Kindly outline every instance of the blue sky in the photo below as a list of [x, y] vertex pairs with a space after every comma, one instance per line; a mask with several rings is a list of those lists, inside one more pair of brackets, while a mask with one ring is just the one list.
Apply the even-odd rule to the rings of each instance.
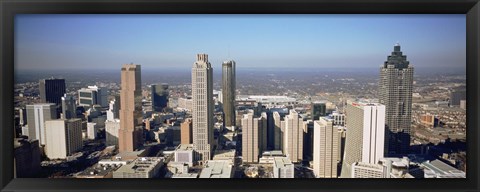
[[214, 68], [220, 68], [222, 60], [235, 59], [238, 68], [376, 68], [382, 64], [393, 49], [393, 45], [398, 41], [402, 46], [402, 50], [412, 65], [422, 68], [434, 67], [439, 68], [466, 68], [466, 19], [464, 14], [457, 15], [17, 15], [15, 22], [15, 66], [17, 70], [36, 69], [120, 69], [121, 65], [127, 63], [141, 64], [143, 70], [154, 69], [190, 69], [197, 53], [207, 53]]

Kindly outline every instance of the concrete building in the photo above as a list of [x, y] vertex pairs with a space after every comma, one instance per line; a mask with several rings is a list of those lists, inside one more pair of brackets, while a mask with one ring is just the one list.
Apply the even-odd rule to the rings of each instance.
[[125, 165], [124, 165], [117, 170], [113, 172], [113, 178], [155, 178], [159, 177], [160, 170], [161, 168], [164, 164], [164, 159], [161, 157], [139, 157], [133, 161]]
[[187, 164], [190, 166], [193, 166], [194, 160], [194, 152], [193, 145], [191, 144], [181, 144], [175, 149], [174, 154], [174, 162], [178, 163]]
[[334, 120], [330, 118], [326, 117], [320, 117], [319, 121], [314, 121], [313, 152], [313, 167], [315, 176], [321, 178], [338, 178], [338, 170], [339, 164], [341, 160], [340, 158], [341, 136], [337, 126], [334, 126]]
[[124, 64], [121, 70], [120, 110], [120, 118], [119, 143], [119, 152], [129, 151], [133, 151], [137, 149], [143, 145], [143, 128], [142, 123], [143, 119], [142, 114], [142, 106], [141, 83], [141, 66], [132, 64]]
[[261, 117], [257, 118], [254, 118], [253, 110], [250, 110], [248, 114], [245, 114], [242, 120], [242, 152], [243, 162], [255, 163], [258, 162], [260, 155], [266, 148], [266, 113], [263, 113]]
[[384, 178], [384, 173], [383, 166], [381, 165], [368, 163], [362, 162], [356, 162], [351, 165], [352, 172], [351, 173], [351, 177], [349, 178]]
[[168, 84], [164, 83], [160, 85], [156, 84], [151, 85], [151, 95], [152, 107], [153, 111], [158, 112], [162, 112], [164, 108], [166, 108], [168, 104], [169, 97]]
[[40, 145], [45, 145], [45, 121], [56, 119], [57, 119], [57, 112], [56, 105], [53, 103], [45, 103], [43, 104], [26, 105], [27, 114], [28, 128], [28, 135], [30, 139], [39, 140]]
[[79, 105], [82, 106], [86, 106], [99, 105], [103, 107], [107, 107], [109, 103], [108, 102], [107, 97], [108, 99], [108, 92], [107, 88], [100, 88], [95, 85], [96, 86], [88, 86], [87, 88], [83, 88], [79, 90], [78, 91]]
[[192, 144], [193, 142], [193, 125], [192, 120], [191, 118], [187, 118], [182, 124], [181, 122], [181, 144]]
[[273, 144], [274, 142], [273, 149], [276, 150], [283, 150], [283, 134], [285, 123], [286, 122], [282, 121], [284, 118], [288, 113], [288, 109], [285, 108], [281, 110], [269, 110], [272, 112], [271, 121], [270, 118], [266, 119], [270, 122], [270, 124], [273, 130]]
[[410, 135], [412, 111], [412, 93], [414, 68], [407, 60], [407, 56], [402, 54], [400, 45], [398, 43], [394, 46], [394, 50], [392, 53], [384, 63], [380, 69], [379, 98], [381, 104], [385, 105], [385, 110], [386, 118], [385, 122], [388, 132], [386, 132], [385, 146], [385, 152], [388, 154], [407, 154], [410, 146]]
[[62, 102], [62, 118], [64, 119], [68, 119], [77, 118], [76, 111], [76, 102], [74, 97], [72, 96], [74, 95], [63, 94], [65, 95], [61, 98]]
[[439, 160], [434, 160], [432, 161], [428, 161], [424, 162], [420, 165], [424, 167], [424, 178], [466, 178], [466, 173], [451, 166]]
[[347, 117], [346, 122], [347, 128], [344, 158], [341, 173], [341, 177], [350, 177], [352, 174], [351, 170], [351, 165], [356, 162], [360, 162], [374, 164], [378, 162], [380, 158], [384, 158], [385, 122], [385, 106], [377, 103], [359, 102], [349, 102], [347, 105]]
[[61, 105], [61, 98], [65, 93], [66, 92], [65, 79], [58, 79], [51, 77], [53, 78], [47, 79], [43, 79], [39, 80], [39, 86], [40, 98], [42, 103], [55, 103], [56, 107]]
[[311, 117], [314, 121], [319, 119], [320, 117], [328, 115], [327, 114], [326, 103], [324, 102], [315, 102], [311, 104]]
[[55, 120], [51, 120], [45, 121], [46, 135], [46, 140], [45, 151], [48, 158], [53, 159], [64, 159], [68, 156], [74, 153], [83, 148], [82, 133], [82, 123], [81, 119], [77, 119], [61, 120], [63, 119]]
[[122, 165], [99, 164], [98, 164], [88, 168], [81, 172], [75, 175], [74, 178], [86, 178], [90, 179], [103, 178], [113, 178], [113, 172], [119, 169]]
[[189, 111], [191, 112], [192, 110], [192, 105], [193, 105], [192, 103], [193, 101], [191, 96], [187, 96], [186, 98], [178, 98], [178, 108], [182, 110]]
[[333, 123], [334, 125], [345, 126], [345, 114], [335, 111], [333, 111], [332, 114], [328, 115], [334, 120]]
[[284, 122], [283, 141], [283, 151], [286, 156], [290, 158], [291, 161], [295, 163], [303, 161], [303, 120], [298, 114], [295, 110], [290, 110], [289, 115], [285, 116]]
[[381, 158], [378, 163], [373, 164], [371, 163], [360, 162], [356, 162], [352, 164], [352, 173], [351, 178], [413, 178], [409, 174], [409, 166], [410, 160], [406, 157], [402, 158]]
[[118, 141], [120, 126], [120, 120], [118, 119], [111, 120], [113, 121], [107, 120], [105, 123], [105, 129], [106, 145], [109, 146], [116, 145], [114, 146], [118, 147]]
[[285, 157], [276, 157], [274, 158], [273, 169], [273, 174], [274, 178], [294, 178], [294, 165], [289, 158]]
[[106, 113], [107, 115], [107, 120], [114, 121], [112, 120], [117, 119], [121, 118], [119, 116], [120, 104], [120, 100], [119, 96], [115, 96], [115, 99], [111, 100], [109, 104], [109, 108]]
[[97, 138], [97, 134], [99, 130], [99, 125], [98, 127], [97, 123], [89, 122], [87, 122], [87, 139], [92, 140], [98, 139]]
[[28, 178], [37, 176], [41, 169], [41, 154], [38, 140], [27, 139], [21, 138], [14, 138], [14, 152], [15, 172], [17, 178]]
[[207, 160], [206, 163], [199, 176], [199, 178], [232, 178], [234, 173], [234, 169], [233, 165], [230, 161], [226, 160]]
[[225, 115], [224, 120], [224, 126], [227, 127], [231, 127], [236, 125], [235, 114], [235, 108], [236, 77], [235, 71], [236, 69], [236, 65], [235, 61], [231, 60], [229, 61], [224, 61], [222, 65], [222, 99], [224, 114]]
[[214, 147], [213, 124], [214, 103], [213, 102], [213, 69], [208, 59], [208, 54], [197, 54], [197, 61], [193, 64], [192, 71], [192, 102], [193, 142], [194, 148], [197, 153], [194, 160], [204, 162], [211, 159], [212, 154], [211, 154]]

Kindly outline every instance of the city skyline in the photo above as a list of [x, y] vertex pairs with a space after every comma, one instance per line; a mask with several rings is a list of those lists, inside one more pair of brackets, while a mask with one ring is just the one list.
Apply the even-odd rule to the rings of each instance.
[[[96, 69], [117, 69], [120, 64], [134, 62], [142, 65], [143, 69], [190, 69], [191, 55], [204, 52], [212, 55], [211, 60], [213, 66], [220, 66], [224, 60], [235, 59], [239, 64], [237, 68], [286, 68], [294, 65], [300, 68], [326, 68], [334, 66], [340, 68], [377, 68], [386, 58], [387, 51], [396, 41], [411, 52], [408, 59], [417, 67], [466, 68], [465, 15], [459, 15], [194, 15], [40, 15], [18, 15], [17, 20], [18, 25], [15, 30], [16, 70], [53, 68], [58, 69], [73, 69], [92, 67]], [[206, 28], [198, 33], [195, 28]]]

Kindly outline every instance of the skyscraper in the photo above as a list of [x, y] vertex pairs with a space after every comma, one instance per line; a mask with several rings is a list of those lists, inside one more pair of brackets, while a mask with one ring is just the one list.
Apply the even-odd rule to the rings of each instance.
[[96, 86], [88, 86], [87, 88], [83, 88], [79, 90], [78, 89], [79, 104], [80, 106], [84, 106], [99, 105], [103, 107], [105, 107], [109, 104], [107, 100], [108, 95], [108, 91], [106, 87], [100, 88]]
[[288, 156], [293, 163], [300, 162], [303, 160], [303, 120], [298, 114], [295, 110], [290, 110], [289, 115], [286, 115], [284, 120], [285, 124], [284, 126], [283, 141], [283, 152]]
[[133, 151], [139, 148], [143, 144], [142, 109], [141, 80], [141, 66], [133, 64], [124, 64], [121, 70], [120, 110], [120, 115], [119, 146], [119, 152], [129, 151]]
[[63, 94], [65, 95], [61, 98], [62, 100], [62, 109], [63, 119], [67, 119], [76, 118], [76, 102], [73, 96], [68, 94]]
[[351, 167], [354, 162], [362, 162], [374, 164], [377, 163], [380, 158], [384, 157], [385, 123], [385, 106], [377, 103], [359, 102], [350, 102], [347, 106], [347, 115], [346, 119], [347, 131], [345, 147], [345, 151], [341, 173], [341, 177], [351, 177]]
[[231, 61], [227, 61], [223, 62], [222, 67], [222, 90], [223, 108], [225, 116], [224, 121], [225, 126], [228, 127], [235, 126], [235, 98], [236, 82], [235, 65], [236, 65], [235, 61], [229, 60]]
[[151, 85], [151, 93], [152, 107], [153, 111], [158, 112], [162, 112], [163, 109], [167, 107], [168, 101], [168, 94], [169, 96], [168, 88], [168, 84], [162, 83], [164, 84], [158, 85], [157, 84]]
[[400, 45], [398, 43], [394, 46], [394, 50], [392, 53], [384, 63], [380, 70], [379, 95], [380, 103], [385, 105], [386, 111], [386, 121], [385, 121], [387, 128], [385, 144], [386, 154], [404, 154], [408, 153], [410, 142], [411, 115], [412, 109], [412, 92], [414, 68], [408, 63], [406, 55], [402, 54]]
[[46, 132], [46, 147], [45, 149], [47, 157], [51, 159], [63, 159], [70, 155], [79, 150], [83, 147], [82, 134], [82, 123], [81, 119], [69, 119], [67, 120], [59, 119], [57, 120], [49, 120], [45, 122]]
[[193, 64], [192, 71], [192, 110], [193, 132], [193, 142], [195, 154], [195, 160], [205, 163], [206, 161], [211, 159], [211, 153], [214, 147], [213, 128], [213, 115], [214, 111], [213, 94], [213, 69], [208, 59], [208, 54], [197, 54], [197, 61]]
[[249, 113], [244, 115], [241, 121], [242, 123], [242, 152], [243, 162], [247, 162], [254, 163], [258, 162], [260, 156], [262, 152], [266, 150], [266, 135], [266, 113], [262, 113], [262, 117], [254, 117], [254, 113], [253, 110], [250, 110]]
[[43, 104], [26, 105], [27, 113], [28, 127], [28, 131], [29, 139], [34, 139], [39, 140], [40, 145], [45, 145], [45, 121], [50, 120], [57, 119], [57, 114], [56, 105], [53, 103], [47, 103]]
[[43, 79], [39, 80], [39, 86], [40, 98], [42, 103], [54, 103], [58, 106], [61, 105], [61, 98], [65, 93], [66, 92], [65, 79], [59, 79], [52, 78], [48, 79]]
[[341, 136], [338, 135], [342, 133], [338, 131], [338, 127], [334, 126], [334, 120], [330, 118], [326, 117], [320, 117], [320, 120], [314, 121], [313, 152], [313, 167], [316, 177], [323, 178], [338, 178], [338, 173], [337, 168], [340, 161], [339, 156], [340, 147], [341, 143]]

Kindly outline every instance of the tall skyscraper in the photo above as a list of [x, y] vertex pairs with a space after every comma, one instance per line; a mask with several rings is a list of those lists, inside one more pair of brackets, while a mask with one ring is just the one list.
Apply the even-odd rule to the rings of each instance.
[[314, 121], [313, 158], [313, 167], [316, 177], [323, 178], [338, 178], [338, 163], [340, 162], [339, 155], [341, 140], [340, 132], [338, 131], [338, 127], [334, 125], [334, 120], [330, 118], [326, 117], [320, 117], [319, 121]]
[[319, 119], [319, 117], [324, 116], [326, 116], [327, 111], [326, 110], [326, 103], [324, 102], [315, 102], [311, 104], [311, 116], [314, 121]]
[[48, 79], [43, 79], [39, 80], [39, 86], [40, 98], [42, 103], [54, 103], [58, 106], [62, 105], [61, 104], [61, 98], [66, 92], [65, 79], [59, 79], [52, 78]]
[[53, 159], [63, 159], [70, 155], [79, 150], [83, 148], [82, 133], [82, 123], [81, 119], [70, 119], [66, 120], [60, 119], [58, 120], [49, 120], [45, 122], [46, 132], [46, 145], [45, 151], [48, 158]]
[[155, 84], [151, 85], [151, 91], [152, 109], [156, 112], [162, 112], [165, 107], [166, 109], [168, 102], [168, 98], [169, 94], [168, 89], [168, 84], [164, 83], [160, 85]]
[[394, 46], [394, 50], [382, 67], [380, 70], [379, 95], [380, 103], [386, 106], [386, 124], [387, 128], [386, 137], [386, 149], [385, 154], [407, 154], [410, 144], [410, 136], [412, 105], [412, 95], [413, 77], [414, 69], [407, 60], [407, 56], [402, 54], [400, 45], [398, 43]]
[[294, 163], [303, 161], [303, 120], [298, 114], [295, 110], [290, 110], [289, 115], [286, 115], [284, 120], [285, 124], [284, 123], [283, 144], [283, 151], [290, 159]]
[[197, 54], [197, 61], [193, 64], [192, 71], [192, 106], [193, 136], [193, 142], [195, 154], [195, 160], [205, 163], [206, 161], [211, 159], [212, 154], [211, 153], [214, 147], [213, 124], [214, 103], [213, 102], [213, 69], [208, 59], [208, 54]]
[[129, 151], [133, 151], [139, 148], [143, 143], [143, 129], [142, 125], [143, 121], [142, 115], [141, 72], [141, 66], [133, 64], [124, 64], [121, 70], [120, 110], [119, 150], [120, 152]]
[[266, 150], [266, 141], [267, 137], [266, 132], [266, 113], [262, 113], [262, 117], [254, 117], [254, 113], [253, 110], [250, 110], [249, 113], [244, 115], [241, 121], [242, 123], [242, 156], [244, 162], [257, 163], [262, 152]]
[[45, 145], [45, 121], [50, 120], [57, 119], [57, 114], [56, 105], [53, 103], [44, 103], [46, 104], [41, 104], [27, 105], [26, 107], [27, 111], [28, 131], [29, 139], [39, 140], [40, 145]]
[[67, 119], [76, 118], [76, 102], [73, 96], [68, 94], [63, 94], [65, 95], [61, 98], [62, 100], [62, 111], [63, 119]]
[[235, 61], [229, 60], [231, 61], [227, 61], [223, 62], [222, 67], [222, 90], [223, 108], [225, 116], [224, 121], [225, 126], [228, 127], [235, 126], [235, 100], [236, 82], [236, 78], [235, 69], [236, 65]]
[[347, 131], [345, 147], [345, 151], [341, 173], [341, 177], [351, 177], [351, 167], [354, 162], [362, 162], [374, 164], [377, 163], [380, 158], [384, 157], [385, 124], [385, 106], [377, 103], [359, 102], [352, 102], [347, 104], [347, 115], [346, 119]]

